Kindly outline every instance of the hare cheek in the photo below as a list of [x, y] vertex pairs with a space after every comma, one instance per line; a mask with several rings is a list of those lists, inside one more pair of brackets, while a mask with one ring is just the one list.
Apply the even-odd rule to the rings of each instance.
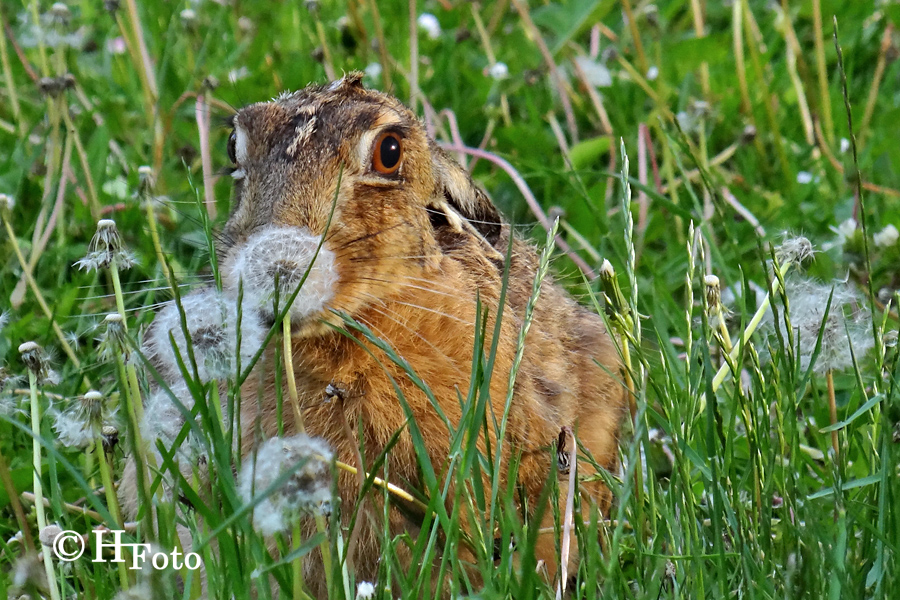
[[248, 136], [246, 131], [236, 121], [235, 126], [235, 156], [237, 165], [245, 164], [249, 156], [248, 149]]

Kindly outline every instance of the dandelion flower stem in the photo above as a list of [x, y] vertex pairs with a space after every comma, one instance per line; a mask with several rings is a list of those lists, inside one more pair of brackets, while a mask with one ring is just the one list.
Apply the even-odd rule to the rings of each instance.
[[291, 321], [289, 312], [282, 321], [283, 327], [283, 353], [285, 370], [287, 379], [289, 396], [295, 417], [295, 425], [297, 433], [305, 433], [305, 429], [302, 414], [299, 403], [299, 399], [294, 370], [292, 350]]
[[[94, 440], [94, 453], [99, 457], [98, 461], [101, 479], [107, 503], [114, 520], [113, 526], [118, 529], [122, 529], [123, 521], [120, 508], [111, 475], [106, 453], [102, 442], [102, 438], [98, 435]], [[129, 589], [127, 573], [124, 562], [117, 563], [119, 580], [122, 589]]]
[[122, 319], [122, 324], [126, 332], [128, 329], [121, 284], [119, 276], [117, 260], [113, 258], [110, 265], [109, 272], [112, 281], [116, 303], [117, 310]]
[[[32, 369], [28, 369], [31, 405], [31, 424], [33, 435], [33, 483], [35, 498], [35, 508], [38, 531], [43, 531], [47, 524], [45, 511], [41, 477], [42, 467], [40, 436], [40, 426], [41, 416], [37, 390], [37, 373]], [[57, 586], [50, 547], [41, 543], [41, 549], [49, 587], [51, 600], [60, 600], [60, 595]]]
[[[302, 565], [302, 557], [299, 556], [292, 561], [291, 567], [293, 578], [293, 598], [302, 598], [306, 596], [303, 590]], [[294, 522], [292, 538], [292, 550], [297, 550], [301, 545], [301, 533], [300, 520]]]
[[716, 307], [716, 315], [718, 323], [718, 327], [721, 334], [725, 352], [730, 354], [733, 350], [733, 344], [725, 320], [725, 316], [720, 303]]
[[319, 512], [315, 512], [315, 521], [318, 532], [324, 534], [326, 538], [320, 543], [320, 548], [326, 580], [326, 588], [330, 593], [332, 589], [332, 579], [331, 556], [329, 544], [327, 525], [324, 515]]
[[[728, 362], [735, 363], [741, 350], [758, 327], [769, 308], [771, 301], [771, 294], [767, 294], [760, 305], [758, 309], [751, 319], [747, 327], [742, 334], [738, 345], [733, 347], [730, 353], [728, 354], [731, 360], [725, 362], [713, 378], [712, 387], [713, 392], [716, 392], [731, 371], [731, 366]], [[780, 272], [782, 279], [791, 266], [791, 262], [786, 262], [780, 266]], [[781, 285], [778, 277], [772, 281], [773, 293], [779, 292]]]
[[[837, 423], [837, 416], [836, 401], [833, 374], [833, 370], [829, 369], [826, 373], [827, 390], [829, 403], [830, 421], [831, 426], [834, 427]], [[839, 461], [840, 451], [839, 437], [837, 429], [832, 429], [831, 436], [836, 465]]]

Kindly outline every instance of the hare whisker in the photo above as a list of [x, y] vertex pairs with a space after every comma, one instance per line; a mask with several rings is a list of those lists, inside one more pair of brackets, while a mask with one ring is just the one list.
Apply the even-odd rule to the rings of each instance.
[[[444, 358], [453, 365], [453, 369], [460, 375], [464, 375], [462, 369], [458, 366], [454, 360], [439, 348], [419, 333], [408, 326], [396, 318], [374, 306], [370, 305], [371, 309], [409, 332], [428, 346], [438, 355]], [[395, 344], [379, 331], [379, 335], [395, 349]], [[372, 324], [367, 322], [362, 318], [358, 319], [373, 330], [378, 329]], [[397, 313], [384, 306], [384, 309], [396, 315]]]
[[458, 297], [458, 294], [451, 291], [443, 291], [433, 288], [429, 288], [401, 281], [394, 281], [370, 277], [357, 277], [354, 279], [365, 281], [369, 281], [386, 284], [384, 286], [393, 285], [397, 285], [432, 293], [454, 298]]
[[[410, 307], [411, 308], [419, 309], [436, 315], [456, 321], [467, 326], [474, 326], [474, 323], [446, 313], [437, 310], [411, 303], [399, 301], [400, 300], [392, 299], [388, 302]], [[376, 299], [377, 297], [367, 292], [366, 294]]]

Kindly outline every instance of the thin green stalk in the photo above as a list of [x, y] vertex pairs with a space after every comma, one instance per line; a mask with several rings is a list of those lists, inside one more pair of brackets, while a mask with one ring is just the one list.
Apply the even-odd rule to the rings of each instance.
[[[748, 40], [747, 46], [750, 51], [751, 61], [762, 98], [762, 103], [768, 122], [773, 144], [784, 176], [787, 182], [791, 170], [780, 131], [775, 108], [757, 45]], [[749, 38], [752, 32], [752, 15], [749, 5], [746, 0], [735, 0], [743, 6], [745, 29]]]
[[631, 34], [635, 47], [635, 51], [642, 74], [646, 74], [648, 70], [649, 66], [642, 43], [639, 30], [631, 4], [631, 0], [622, 0], [622, 6], [628, 21], [629, 30]]
[[[110, 470], [106, 452], [103, 445], [102, 438], [99, 436], [94, 439], [92, 454], [96, 455], [98, 459], [101, 481], [103, 486], [107, 504], [114, 520], [114, 527], [120, 529], [123, 527], [123, 521], [119, 504]], [[120, 585], [122, 589], [129, 589], [129, 583], [125, 563], [121, 562], [117, 564], [117, 569]]]
[[325, 536], [320, 545], [320, 548], [326, 580], [326, 588], [329, 592], [329, 594], [333, 594], [333, 581], [331, 553], [329, 545], [328, 530], [327, 524], [324, 517], [321, 513], [317, 512], [315, 516], [317, 531]]
[[4, 80], [8, 93], [14, 119], [18, 127], [18, 134], [20, 138], [24, 138], [27, 132], [26, 125], [22, 117], [18, 96], [18, 92], [13, 78], [9, 58], [5, 32], [0, 35], [0, 65], [2, 65]]
[[[31, 404], [31, 426], [33, 434], [33, 483], [35, 498], [35, 507], [38, 530], [42, 531], [48, 526], [44, 506], [44, 500], [41, 476], [42, 470], [41, 445], [39, 439], [41, 435], [41, 413], [37, 390], [37, 376], [34, 370], [29, 368], [28, 372]], [[53, 558], [49, 546], [41, 544], [41, 548], [50, 594], [52, 600], [60, 600], [60, 595], [53, 566]]]
[[38, 0], [30, 0], [29, 5], [29, 10], [34, 27], [38, 30], [37, 41], [40, 69], [43, 77], [51, 77], [51, 72], [46, 47], [44, 42], [42, 26], [40, 21], [39, 4]]
[[298, 433], [305, 433], [305, 428], [302, 413], [300, 406], [293, 362], [293, 350], [291, 330], [291, 320], [289, 312], [282, 321], [283, 335], [283, 356], [285, 373], [287, 378], [289, 397], [295, 418], [295, 427]]
[[814, 41], [819, 89], [819, 102], [826, 138], [829, 145], [834, 145], [834, 126], [831, 109], [824, 49], [824, 36], [821, 6], [821, 0], [812, 0]]
[[[69, 134], [74, 142], [77, 155], [78, 154], [87, 186], [92, 218], [96, 221], [101, 219], [101, 209], [95, 185], [91, 174], [89, 160], [85, 149], [81, 141], [80, 136], [69, 114], [68, 105], [64, 103], [61, 112]], [[63, 172], [60, 179], [67, 175]]]
[[[50, 309], [41, 293], [24, 257], [7, 215], [0, 214], [0, 218], [3, 222], [14, 251], [22, 269], [27, 282], [44, 314], [49, 321], [54, 332], [64, 352], [77, 370], [81, 368], [81, 364], [54, 318], [54, 314]], [[90, 387], [90, 382], [85, 374], [84, 379], [86, 385]]]
[[[301, 598], [305, 596], [302, 572], [303, 557], [299, 556], [292, 561], [291, 565], [293, 589], [293, 598]], [[296, 551], [302, 546], [302, 533], [299, 519], [294, 522], [291, 541], [292, 543], [292, 550]]]
[[368, 0], [369, 7], [371, 11], [374, 29], [378, 47], [382, 69], [382, 83], [384, 89], [392, 89], [392, 83], [391, 76], [392, 66], [390, 63], [390, 57], [388, 53], [386, 41], [376, 0]]
[[[830, 424], [833, 428], [837, 423], [837, 413], [835, 391], [833, 375], [833, 371], [830, 369], [826, 372], [827, 394], [828, 392]], [[837, 466], [840, 461], [840, 452], [839, 435], [837, 429], [832, 429], [831, 434], [831, 439], [834, 452], [834, 460]]]

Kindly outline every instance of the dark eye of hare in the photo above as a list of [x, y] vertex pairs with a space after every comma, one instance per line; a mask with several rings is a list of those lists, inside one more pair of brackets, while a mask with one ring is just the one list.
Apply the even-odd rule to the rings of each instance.
[[401, 162], [402, 154], [402, 147], [400, 138], [397, 134], [390, 132], [386, 132], [381, 135], [376, 142], [373, 158], [373, 168], [378, 172], [382, 174], [392, 174], [398, 170]]
[[229, 137], [227, 145], [227, 150], [228, 156], [230, 160], [233, 164], [236, 164], [236, 134], [233, 130]]

